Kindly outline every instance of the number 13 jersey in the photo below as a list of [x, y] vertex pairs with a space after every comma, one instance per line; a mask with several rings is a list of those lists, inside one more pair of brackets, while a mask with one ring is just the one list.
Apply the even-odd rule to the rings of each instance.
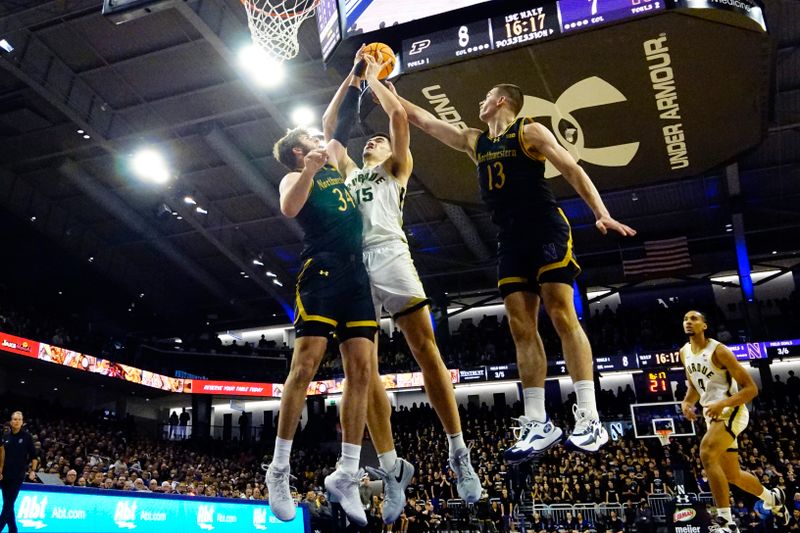
[[478, 179], [482, 198], [492, 211], [492, 221], [501, 228], [501, 238], [504, 233], [518, 233], [530, 231], [530, 226], [524, 223], [551, 215], [555, 212], [557, 205], [555, 197], [545, 179], [545, 158], [542, 154], [525, 148], [524, 139], [524, 126], [533, 120], [529, 118], [522, 117], [517, 119], [503, 132], [497, 137], [491, 137], [488, 131], [484, 131], [478, 138], [475, 148]]
[[406, 190], [383, 166], [379, 166], [355, 170], [347, 178], [346, 183], [357, 204], [363, 220], [363, 245], [364, 249], [377, 245], [382, 245], [394, 242], [408, 243], [402, 227], [403, 223], [403, 217], [402, 213]]

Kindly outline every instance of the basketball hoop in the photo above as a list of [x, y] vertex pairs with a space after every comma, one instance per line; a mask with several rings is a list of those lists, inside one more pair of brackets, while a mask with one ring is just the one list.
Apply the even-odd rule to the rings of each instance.
[[673, 431], [667, 428], [668, 429], [661, 429], [657, 430], [657, 436], [662, 446], [668, 446], [670, 442], [670, 436], [672, 435]]
[[294, 58], [299, 52], [298, 32], [301, 24], [313, 14], [320, 0], [240, 0], [245, 8], [253, 43], [263, 49], [276, 59], [283, 61]]

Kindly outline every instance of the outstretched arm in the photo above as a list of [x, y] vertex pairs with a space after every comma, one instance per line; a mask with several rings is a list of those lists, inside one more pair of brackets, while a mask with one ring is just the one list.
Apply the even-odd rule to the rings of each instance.
[[410, 135], [407, 114], [398, 98], [378, 80], [377, 75], [384, 65], [377, 62], [373, 56], [367, 55], [363, 57], [367, 63], [365, 77], [370, 88], [389, 118], [390, 124], [390, 140], [392, 152], [392, 174], [404, 184], [410, 176], [412, 169], [412, 158], [410, 152]]
[[611, 217], [594, 184], [584, 170], [573, 158], [570, 153], [559, 144], [551, 132], [541, 124], [535, 123], [527, 123], [524, 129], [524, 138], [527, 145], [526, 148], [531, 148], [545, 156], [555, 167], [590, 207], [596, 218], [596, 227], [604, 236], [610, 229], [624, 236], [634, 236], [637, 232], [630, 227], [617, 221]]
[[341, 84], [323, 115], [323, 133], [332, 163], [338, 167], [345, 176], [357, 167], [348, 154], [346, 148], [352, 126], [355, 121], [360, 93], [361, 67], [363, 44], [356, 54], [353, 69]]
[[361, 78], [359, 64], [361, 60], [361, 56], [364, 46], [362, 45], [357, 52], [355, 57], [353, 69], [343, 81], [325, 111], [322, 117], [324, 138], [326, 142], [332, 138], [336, 127], [339, 110], [343, 100], [350, 87], [354, 87], [358, 91]]
[[398, 95], [393, 84], [387, 83], [389, 88], [397, 97], [406, 112], [409, 121], [425, 132], [451, 148], [464, 152], [475, 162], [474, 146], [481, 131], [475, 128], [461, 129], [436, 117], [429, 112]]

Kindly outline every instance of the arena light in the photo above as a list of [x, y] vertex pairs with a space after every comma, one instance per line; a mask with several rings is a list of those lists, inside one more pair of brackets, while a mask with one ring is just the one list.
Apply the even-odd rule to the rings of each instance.
[[256, 258], [252, 260], [252, 262], [253, 264], [259, 266], [264, 266], [264, 264], [260, 259]]
[[9, 53], [13, 52], [14, 48], [6, 39], [0, 39], [0, 48]]
[[164, 158], [158, 151], [148, 148], [144, 148], [135, 153], [132, 158], [132, 170], [141, 180], [159, 184], [164, 184], [170, 179], [170, 173], [167, 164]]
[[186, 195], [183, 200], [184, 202], [185, 203], [191, 205], [196, 205], [197, 203], [192, 196]]
[[312, 124], [316, 121], [316, 118], [313, 111], [310, 107], [305, 106], [301, 106], [296, 108], [292, 111], [291, 119], [295, 126], [302, 127], [306, 127]]
[[286, 73], [284, 64], [271, 57], [265, 50], [252, 44], [250, 44], [241, 48], [238, 55], [240, 67], [257, 85], [264, 87], [274, 87], [284, 80]]
[[591, 300], [597, 298], [604, 296], [610, 293], [612, 291], [608, 289], [599, 289], [597, 290], [593, 290], [587, 291], [587, 299]]
[[276, 274], [270, 271], [267, 271], [266, 274], [267, 277], [276, 278], [277, 276]]
[[[751, 272], [751, 277], [753, 282], [757, 282], [768, 277], [778, 274], [781, 270], [773, 269], [766, 270]], [[738, 284], [739, 280], [739, 276], [735, 274], [730, 275], [724, 275], [711, 277], [709, 281], [716, 283], [729, 283]]]
[[283, 287], [283, 283], [282, 283], [278, 280], [277, 279], [273, 279], [273, 283], [278, 286]]

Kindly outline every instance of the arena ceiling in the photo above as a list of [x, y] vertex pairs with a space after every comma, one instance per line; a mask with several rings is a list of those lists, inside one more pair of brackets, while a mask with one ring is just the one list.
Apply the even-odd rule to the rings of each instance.
[[[301, 54], [290, 63], [288, 81], [273, 89], [260, 89], [249, 83], [237, 64], [236, 49], [249, 38], [243, 9], [237, 0], [191, 0], [118, 26], [100, 14], [101, 0], [4, 0], [0, 5], [0, 36], [17, 51], [0, 55], [0, 209], [30, 230], [51, 257], [70, 256], [82, 264], [84, 277], [105, 276], [131, 301], [145, 293], [150, 312], [177, 324], [213, 316], [243, 324], [285, 321], [284, 306], [292, 303], [293, 278], [301, 248], [298, 228], [277, 210], [276, 189], [284, 170], [270, 155], [272, 144], [290, 125], [289, 112], [298, 103], [312, 106], [319, 117], [344, 75], [335, 68], [323, 68], [316, 28], [312, 21], [300, 28]], [[727, 229], [734, 207], [727, 193], [725, 167], [705, 175], [603, 193], [612, 215], [640, 230], [637, 239], [625, 242], [615, 236], [601, 237], [594, 228], [591, 212], [575, 197], [562, 202], [571, 219], [586, 286], [626, 283], [621, 266], [622, 249], [641, 246], [643, 241], [687, 235], [697, 276], [735, 268], [732, 234]], [[800, 245], [800, 6], [795, 0], [765, 0], [767, 23], [776, 49], [769, 129], [761, 145], [736, 160], [743, 190], [743, 209], [751, 257], [756, 264], [781, 259], [796, 264]], [[485, 291], [494, 286], [494, 230], [485, 211], [442, 204], [413, 179], [405, 208], [405, 222], [416, 263], [429, 292], [457, 294]], [[175, 178], [167, 188], [137, 182], [125, 164], [131, 153], [145, 144], [156, 146], [168, 157]], [[730, 116], [730, 128], [737, 128], [737, 116]], [[198, 205], [183, 202], [189, 194]], [[358, 149], [363, 138], [350, 143]]]

